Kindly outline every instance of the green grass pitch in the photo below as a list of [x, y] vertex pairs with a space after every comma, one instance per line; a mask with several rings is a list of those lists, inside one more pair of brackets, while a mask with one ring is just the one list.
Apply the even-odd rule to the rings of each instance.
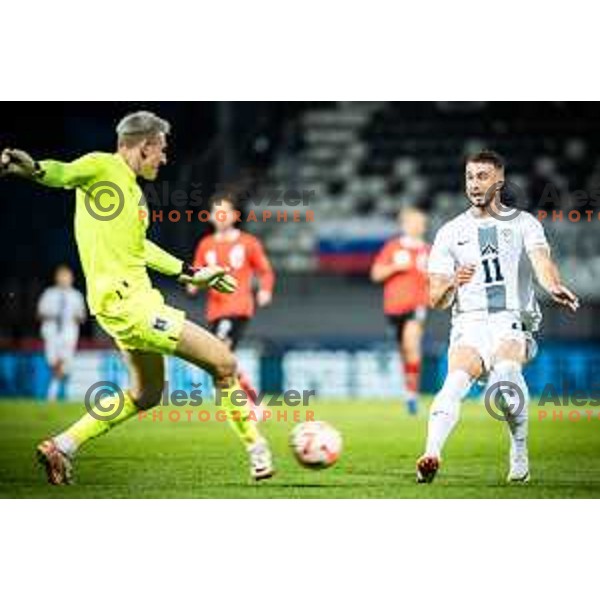
[[417, 486], [414, 482], [414, 463], [422, 450], [426, 427], [426, 411], [424, 405], [418, 418], [408, 418], [401, 403], [316, 401], [311, 408], [318, 420], [326, 420], [341, 431], [345, 446], [341, 461], [331, 469], [316, 472], [304, 469], [295, 462], [288, 448], [288, 435], [294, 423], [268, 422], [261, 427], [272, 443], [278, 473], [274, 479], [257, 484], [249, 482], [245, 453], [227, 424], [216, 422], [130, 422], [86, 446], [79, 455], [76, 465], [76, 485], [60, 488], [49, 487], [33, 458], [35, 444], [48, 434], [54, 434], [77, 418], [83, 410], [82, 404], [50, 405], [22, 400], [0, 402], [0, 497], [26, 498], [449, 498], [543, 498], [600, 497], [600, 420], [569, 422], [566, 408], [563, 421], [539, 420], [537, 407], [532, 407], [530, 426], [532, 481], [527, 485], [508, 485], [504, 482], [507, 468], [508, 436], [505, 424], [493, 420], [477, 402], [464, 404], [461, 422], [448, 443], [441, 471], [433, 484]]

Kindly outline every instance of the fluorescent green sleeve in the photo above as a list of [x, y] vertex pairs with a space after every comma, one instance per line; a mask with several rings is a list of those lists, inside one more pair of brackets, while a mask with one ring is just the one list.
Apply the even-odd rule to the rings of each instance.
[[182, 272], [183, 262], [164, 250], [154, 243], [146, 239], [145, 242], [145, 253], [146, 263], [148, 267], [161, 273], [168, 275], [178, 275]]
[[91, 180], [98, 177], [101, 172], [102, 166], [102, 162], [97, 154], [92, 153], [84, 156], [70, 163], [66, 163], [53, 160], [46, 160], [40, 161], [40, 166], [44, 174], [37, 180], [41, 183], [50, 187], [63, 188], [72, 189], [84, 185]]

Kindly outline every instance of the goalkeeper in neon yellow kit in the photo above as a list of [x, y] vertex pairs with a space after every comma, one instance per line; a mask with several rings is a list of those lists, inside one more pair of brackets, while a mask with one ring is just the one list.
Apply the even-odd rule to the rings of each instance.
[[0, 175], [17, 175], [51, 187], [76, 189], [75, 235], [86, 280], [88, 304], [99, 323], [112, 337], [123, 353], [130, 371], [130, 389], [114, 401], [115, 412], [100, 419], [88, 413], [62, 433], [41, 443], [37, 449], [39, 461], [45, 466], [49, 482], [56, 485], [71, 483], [72, 459], [82, 444], [106, 432], [134, 415], [160, 403], [164, 383], [164, 354], [174, 354], [210, 372], [232, 425], [248, 451], [252, 476], [257, 480], [270, 477], [273, 473], [271, 455], [266, 440], [259, 435], [256, 425], [249, 417], [249, 407], [233, 405], [230, 394], [239, 389], [235, 358], [226, 345], [204, 329], [186, 319], [184, 312], [166, 305], [160, 292], [152, 287], [146, 268], [176, 277], [181, 283], [213, 288], [222, 293], [232, 293], [237, 282], [220, 267], [206, 267], [194, 270], [146, 238], [147, 219], [140, 217], [144, 214], [141, 188], [137, 185], [137, 177], [154, 181], [161, 165], [166, 163], [166, 138], [170, 130], [169, 123], [149, 112], [139, 112], [123, 117], [117, 128], [118, 148], [116, 153], [90, 153], [69, 164], [46, 159], [38, 163], [22, 150], [5, 149], [0, 156]]

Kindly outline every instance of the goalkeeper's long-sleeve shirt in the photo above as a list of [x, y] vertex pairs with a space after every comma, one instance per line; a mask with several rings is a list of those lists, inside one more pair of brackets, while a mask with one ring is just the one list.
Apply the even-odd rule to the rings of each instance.
[[93, 314], [102, 313], [116, 289], [122, 289], [124, 282], [132, 294], [152, 289], [147, 271], [147, 267], [168, 275], [176, 275], [181, 272], [182, 262], [146, 238], [148, 223], [147, 212], [141, 188], [137, 183], [135, 174], [119, 154], [91, 153], [69, 163], [47, 160], [39, 162], [44, 175], [39, 178], [40, 183], [49, 186], [76, 190], [75, 232], [78, 249], [86, 280], [88, 303]]

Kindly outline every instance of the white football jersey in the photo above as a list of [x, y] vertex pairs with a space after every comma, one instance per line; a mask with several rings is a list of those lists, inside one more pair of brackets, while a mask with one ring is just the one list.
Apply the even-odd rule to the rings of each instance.
[[42, 336], [47, 337], [61, 335], [72, 337], [78, 335], [80, 322], [85, 319], [86, 311], [83, 295], [77, 290], [73, 288], [62, 288], [58, 286], [53, 286], [46, 289], [41, 296], [38, 303], [38, 313], [42, 321]]
[[470, 282], [459, 287], [453, 306], [453, 320], [460, 315], [475, 312], [491, 314], [506, 311], [519, 313], [525, 325], [535, 332], [541, 320], [541, 313], [535, 295], [532, 269], [528, 255], [534, 248], [549, 247], [541, 223], [529, 213], [521, 212], [512, 220], [504, 221], [488, 216], [480, 218], [474, 217], [469, 209], [447, 223], [439, 229], [430, 253], [428, 268], [428, 273], [453, 276], [457, 267], [472, 264], [477, 265], [474, 277]]

